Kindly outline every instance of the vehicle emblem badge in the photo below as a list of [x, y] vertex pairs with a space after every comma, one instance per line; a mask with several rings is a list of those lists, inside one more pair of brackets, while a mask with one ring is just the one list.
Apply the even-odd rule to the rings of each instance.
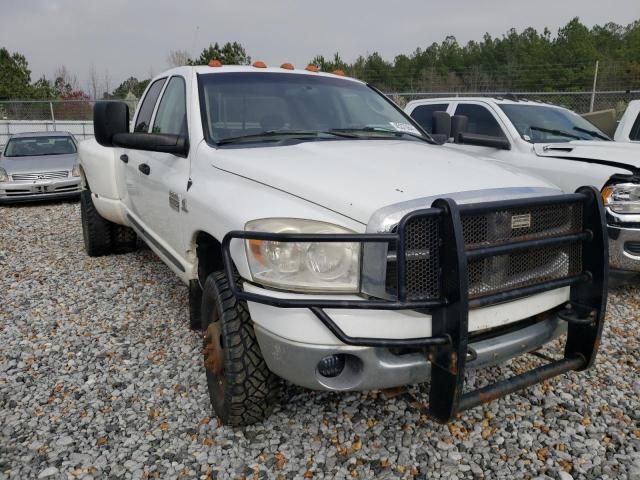
[[531, 226], [531, 213], [523, 214], [513, 215], [511, 219], [511, 229], [530, 228]]

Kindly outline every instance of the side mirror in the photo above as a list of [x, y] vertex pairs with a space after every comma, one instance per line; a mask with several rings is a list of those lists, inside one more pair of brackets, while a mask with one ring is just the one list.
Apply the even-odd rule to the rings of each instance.
[[124, 102], [106, 102], [102, 101], [96, 103], [93, 110], [94, 134], [97, 142], [101, 145], [107, 147], [113, 146], [113, 138], [115, 134], [129, 133], [129, 106]]
[[189, 149], [189, 143], [186, 136], [174, 134], [144, 133], [118, 133], [113, 136], [113, 146], [137, 150], [151, 151], [165, 153], [169, 153], [178, 156], [187, 157]]
[[451, 117], [451, 136], [456, 144], [461, 142], [459, 136], [466, 131], [468, 124], [468, 117], [463, 115], [455, 115]]
[[433, 134], [438, 135], [446, 135], [447, 140], [450, 136], [451, 128], [451, 116], [447, 112], [439, 111], [434, 111], [432, 118], [432, 128]]
[[465, 133], [461, 133], [458, 135], [459, 141], [458, 143], [470, 145], [483, 146], [506, 150], [511, 150], [511, 143], [504, 137], [477, 134]]

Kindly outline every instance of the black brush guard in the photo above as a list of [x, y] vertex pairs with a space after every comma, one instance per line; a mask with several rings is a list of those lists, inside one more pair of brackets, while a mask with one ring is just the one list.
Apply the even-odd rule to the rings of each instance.
[[[450, 199], [437, 199], [430, 208], [409, 213], [399, 223], [396, 233], [364, 234], [288, 234], [236, 231], [227, 234], [222, 243], [224, 266], [233, 294], [239, 299], [282, 308], [309, 308], [340, 341], [348, 345], [379, 347], [422, 347], [432, 363], [429, 410], [437, 421], [445, 423], [461, 412], [572, 370], [580, 371], [588, 368], [593, 364], [599, 346], [606, 308], [608, 268], [608, 242], [604, 209], [599, 191], [592, 187], [581, 187], [575, 194], [460, 205]], [[395, 244], [397, 255], [397, 301], [368, 298], [362, 300], [284, 299], [244, 291], [235, 282], [234, 267], [229, 246], [233, 239], [245, 239], [290, 242], [376, 242]], [[466, 362], [473, 353], [469, 348], [468, 313], [470, 308], [488, 306], [567, 286], [570, 286], [570, 302], [557, 314], [560, 319], [567, 322], [569, 328], [563, 357], [526, 372], [470, 392], [463, 393]], [[468, 293], [467, 260], [473, 258], [487, 257], [570, 242], [582, 242], [582, 272], [576, 275], [470, 299]], [[582, 233], [515, 242], [466, 251], [463, 238], [461, 214], [477, 214], [505, 209], [534, 207], [583, 202]], [[407, 223], [417, 217], [441, 215], [441, 298], [434, 300], [408, 301], [405, 284], [406, 264], [404, 235]], [[432, 318], [432, 336], [427, 338], [393, 339], [354, 337], [346, 335], [323, 309], [368, 309], [391, 310], [411, 309], [430, 314]]]

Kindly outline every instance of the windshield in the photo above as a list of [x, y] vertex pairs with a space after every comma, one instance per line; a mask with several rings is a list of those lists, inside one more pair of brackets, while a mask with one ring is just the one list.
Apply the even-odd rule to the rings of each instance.
[[5, 157], [21, 157], [51, 155], [60, 155], [76, 153], [76, 148], [72, 138], [65, 136], [40, 136], [38, 137], [23, 137], [10, 139], [6, 147], [4, 154]]
[[500, 107], [509, 118], [524, 140], [534, 143], [559, 142], [567, 142], [573, 140], [610, 140], [610, 138], [591, 123], [575, 113], [565, 109], [539, 105], [529, 105], [501, 104]]
[[199, 75], [199, 84], [201, 105], [205, 135], [210, 143], [228, 143], [237, 140], [272, 141], [288, 136], [310, 139], [324, 138], [335, 139], [358, 139], [399, 137], [427, 139], [414, 125], [411, 120], [386, 98], [364, 84], [344, 79], [317, 75], [278, 73], [249, 73], [241, 72]]

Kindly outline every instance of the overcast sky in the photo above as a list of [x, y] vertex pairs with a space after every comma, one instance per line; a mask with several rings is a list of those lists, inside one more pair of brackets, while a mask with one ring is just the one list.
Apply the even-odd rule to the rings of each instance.
[[376, 2], [360, 0], [261, 0], [0, 0], [0, 45], [25, 55], [31, 67], [33, 81], [43, 74], [50, 78], [58, 66], [64, 65], [79, 77], [81, 89], [86, 87], [92, 65], [102, 77], [108, 71], [112, 89], [130, 75], [142, 78], [159, 73], [167, 67], [167, 55], [172, 50], [185, 50], [195, 57], [211, 42], [239, 41], [247, 50], [248, 54], [269, 64], [279, 64], [287, 60], [301, 67], [317, 54], [329, 56], [338, 51], [347, 62], [360, 55], [377, 51], [386, 59], [441, 41], [448, 35], [454, 35], [462, 43], [472, 39], [480, 39], [485, 32], [498, 37], [512, 27], [521, 30], [530, 25], [541, 31], [546, 26], [555, 34], [558, 28], [576, 15], [588, 26], [613, 22], [625, 25], [640, 18], [640, 0], [531, 0], [413, 0]]

